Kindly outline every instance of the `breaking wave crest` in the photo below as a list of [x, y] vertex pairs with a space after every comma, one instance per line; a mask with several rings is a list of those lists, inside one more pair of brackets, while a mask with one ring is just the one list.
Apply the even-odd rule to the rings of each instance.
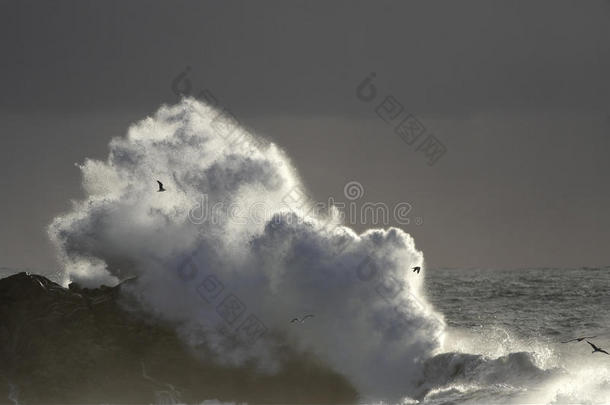
[[[423, 265], [423, 254], [415, 248], [413, 237], [398, 229], [373, 229], [359, 235], [339, 223], [336, 216], [312, 213], [305, 206], [291, 206], [285, 202], [305, 189], [286, 155], [276, 146], [240, 128], [233, 128], [228, 116], [192, 99], [185, 99], [177, 105], [161, 107], [156, 114], [132, 126], [126, 137], [112, 139], [107, 161], [86, 160], [81, 166], [86, 199], [75, 203], [71, 211], [56, 218], [49, 227], [49, 235], [57, 247], [68, 280], [91, 286], [116, 282], [128, 276], [139, 276], [132, 292], [149, 311], [179, 323], [179, 334], [194, 347], [205, 344], [217, 360], [239, 366], [254, 361], [263, 373], [274, 373], [280, 366], [281, 342], [289, 342], [300, 349], [315, 353], [331, 367], [347, 376], [365, 397], [397, 397], [415, 388], [423, 361], [441, 347], [443, 323], [422, 295], [422, 279], [408, 269]], [[264, 222], [224, 215], [200, 222], [188, 217], [203, 194], [209, 205], [220, 204], [226, 207], [263, 206], [273, 214]], [[232, 328], [248, 316], [267, 332], [251, 345], [229, 345], [223, 329]], [[315, 320], [296, 328], [289, 320], [304, 313], [315, 313]], [[218, 311], [215, 299], [233, 301], [227, 311]], [[156, 178], [162, 181], [168, 192], [156, 192]]]
[[[473, 338], [463, 335], [444, 345], [448, 335], [442, 316], [433, 309], [422, 291], [424, 277], [410, 271], [412, 266], [424, 266], [424, 255], [416, 249], [413, 238], [400, 229], [374, 229], [358, 234], [340, 223], [337, 213], [321, 214], [312, 210], [305, 188], [286, 154], [275, 145], [237, 126], [231, 115], [188, 98], [173, 106], [163, 106], [152, 116], [132, 125], [125, 137], [112, 139], [107, 161], [87, 160], [81, 165], [85, 197], [68, 212], [55, 218], [47, 230], [65, 270], [64, 285], [73, 280], [86, 287], [113, 284], [133, 275], [138, 279], [126, 287], [139, 306], [163, 319], [175, 322], [177, 333], [203, 361], [213, 361], [236, 367], [255, 367], [262, 375], [275, 373], [282, 368], [285, 344], [316, 357], [349, 379], [365, 400], [443, 403], [449, 401], [479, 403], [522, 401], [553, 403], [608, 399], [608, 378], [587, 387], [590, 377], [575, 377], [556, 364], [542, 364], [536, 356], [554, 351], [547, 346], [512, 348], [507, 352], [486, 353]], [[267, 216], [202, 215], [202, 195], [208, 207], [229, 207], [229, 213], [262, 206]], [[584, 385], [583, 390], [565, 391], [566, 380]], [[316, 317], [303, 323], [289, 321], [306, 313]], [[167, 192], [156, 192], [156, 180], [162, 181]]]

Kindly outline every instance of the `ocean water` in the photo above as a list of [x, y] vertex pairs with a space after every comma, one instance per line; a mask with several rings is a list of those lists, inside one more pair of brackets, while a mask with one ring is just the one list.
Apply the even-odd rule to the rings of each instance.
[[[442, 352], [463, 353], [463, 356], [452, 356], [452, 375], [427, 394], [422, 402], [428, 404], [491, 404], [498, 403], [581, 404], [610, 404], [610, 356], [594, 352], [586, 342], [560, 343], [574, 337], [598, 336], [589, 340], [601, 348], [610, 349], [610, 293], [610, 267], [597, 268], [559, 269], [554, 268], [509, 270], [445, 269], [427, 271], [425, 288], [428, 298], [444, 316], [447, 327]], [[441, 364], [446, 367], [449, 363], [444, 358]]]
[[[425, 277], [424, 291], [429, 301], [444, 318], [446, 325], [442, 348], [432, 357], [426, 360], [425, 378], [421, 382], [427, 393], [416, 400], [406, 396], [403, 400], [405, 404], [610, 404], [610, 355], [594, 353], [586, 342], [560, 343], [574, 337], [597, 336], [588, 340], [605, 349], [610, 348], [610, 315], [607, 310], [610, 306], [610, 268], [606, 268], [490, 270], [452, 269], [425, 269], [421, 276]], [[178, 397], [160, 399], [157, 403], [182, 403]], [[19, 403], [18, 398], [11, 388], [9, 399], [14, 403]], [[215, 399], [202, 404], [224, 404]], [[381, 401], [386, 404], [395, 402]]]
[[[223, 342], [218, 331], [225, 321], [212, 306], [205, 306], [196, 287], [211, 277], [227, 288], [221, 293], [234, 296], [247, 305], [247, 312], [272, 332], [247, 347], [232, 350], [230, 345], [211, 344], [213, 356], [236, 368], [255, 362], [263, 372], [273, 372], [281, 365], [281, 337], [324, 360], [328, 367], [346, 377], [367, 403], [376, 401], [439, 404], [527, 404], [610, 403], [610, 356], [592, 352], [586, 342], [563, 344], [559, 342], [582, 334], [599, 335], [592, 340], [602, 348], [610, 348], [607, 286], [609, 269], [531, 269], [503, 271], [426, 269], [419, 275], [409, 270], [426, 262], [412, 237], [400, 228], [372, 229], [360, 234], [340, 224], [340, 215], [320, 216], [287, 152], [242, 128], [236, 132], [216, 109], [191, 98], [174, 105], [161, 107], [156, 113], [132, 125], [125, 136], [111, 140], [107, 160], [86, 159], [80, 167], [86, 196], [68, 211], [54, 218], [46, 232], [57, 250], [64, 285], [70, 280], [86, 286], [112, 285], [125, 278], [125, 268], [140, 280], [129, 290], [142, 306], [162, 319], [181, 326], [176, 330], [185, 343], [195, 348], [202, 332], [212, 341]], [[316, 313], [315, 321], [297, 329], [286, 320], [303, 313]], [[265, 221], [247, 214], [254, 207], [265, 207]], [[164, 180], [168, 193], [158, 193], [155, 178]], [[189, 261], [192, 272], [188, 277], [176, 270]]]

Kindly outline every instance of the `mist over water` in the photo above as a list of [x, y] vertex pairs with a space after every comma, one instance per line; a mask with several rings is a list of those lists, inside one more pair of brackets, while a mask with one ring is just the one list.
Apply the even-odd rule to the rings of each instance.
[[[177, 105], [163, 107], [154, 115], [132, 126], [125, 138], [112, 139], [107, 162], [88, 160], [80, 166], [87, 199], [75, 203], [71, 211], [54, 219], [48, 233], [56, 245], [68, 279], [91, 287], [137, 274], [138, 280], [131, 293], [152, 313], [181, 324], [178, 331], [193, 348], [205, 343], [213, 352], [214, 360], [236, 366], [256, 363], [261, 373], [275, 373], [281, 366], [279, 351], [284, 342], [316, 355], [330, 367], [348, 377], [365, 398], [397, 398], [414, 389], [421, 378], [422, 362], [440, 348], [443, 323], [422, 295], [422, 279], [409, 268], [423, 265], [423, 254], [416, 249], [413, 238], [397, 228], [370, 230], [359, 235], [338, 223], [335, 217], [321, 217], [304, 208], [286, 206], [285, 197], [304, 189], [287, 156], [275, 146], [233, 126], [230, 118], [190, 98]], [[211, 278], [263, 323], [268, 332], [250, 346], [234, 348], [219, 331], [227, 321], [202, 300], [201, 292]], [[204, 193], [210, 205], [249, 206], [259, 203], [275, 213], [267, 223], [228, 216], [193, 223], [189, 216]], [[315, 319], [296, 329], [288, 320], [306, 313], [315, 313]], [[156, 179], [163, 181], [167, 192], [156, 192]], [[191, 262], [189, 271], [181, 271], [186, 260]]]
[[[305, 189], [286, 154], [276, 146], [235, 126], [229, 117], [191, 98], [176, 105], [162, 107], [153, 115], [131, 126], [126, 137], [112, 139], [107, 161], [86, 160], [81, 166], [86, 199], [74, 203], [72, 210], [54, 219], [48, 230], [65, 271], [63, 282], [76, 281], [85, 286], [116, 283], [126, 277], [139, 276], [129, 290], [143, 308], [162, 319], [177, 322], [177, 332], [201, 359], [239, 367], [255, 365], [260, 374], [272, 374], [282, 368], [281, 346], [286, 344], [317, 357], [334, 370], [345, 375], [367, 401], [377, 400], [434, 403], [564, 403], [569, 402], [602, 403], [610, 401], [608, 358], [591, 354], [587, 344], [560, 345], [559, 340], [584, 333], [600, 334], [609, 318], [595, 318], [595, 312], [607, 307], [608, 269], [577, 272], [532, 270], [519, 272], [443, 271], [424, 270], [419, 275], [409, 270], [414, 266], [424, 266], [424, 258], [412, 237], [399, 229], [372, 229], [359, 235], [339, 223], [338, 217], [311, 213], [307, 204], [297, 207], [286, 205], [286, 197]], [[193, 222], [193, 213], [204, 194], [209, 205], [248, 207], [259, 204], [272, 214], [267, 221], [227, 215]], [[223, 330], [234, 328], [250, 315], [260, 322], [266, 332], [249, 345], [234, 345]], [[206, 290], [232, 297], [241, 309], [236, 319], [229, 319], [207, 302]], [[316, 318], [296, 327], [288, 321], [309, 312]], [[156, 179], [163, 181], [167, 192], [156, 192]], [[608, 335], [595, 340], [609, 348]]]
[[[609, 322], [610, 316], [605, 310], [610, 304], [607, 288], [610, 283], [610, 268], [555, 269], [554, 268], [497, 271], [480, 269], [476, 270], [452, 269], [428, 271], [425, 290], [435, 306], [446, 316], [447, 328], [443, 351], [463, 354], [465, 368], [456, 374], [451, 382], [441, 385], [425, 397], [424, 403], [444, 403], [449, 400], [458, 403], [524, 403], [557, 404], [580, 403], [601, 404], [610, 402], [610, 356], [598, 353], [593, 354], [587, 342], [559, 343], [580, 336], [596, 336], [592, 341], [602, 348], [610, 346]], [[480, 355], [487, 359], [469, 358], [473, 354]]]

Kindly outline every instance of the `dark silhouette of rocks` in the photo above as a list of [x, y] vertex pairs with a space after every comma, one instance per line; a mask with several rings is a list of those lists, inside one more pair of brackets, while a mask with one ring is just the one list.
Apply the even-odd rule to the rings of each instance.
[[0, 280], [0, 403], [13, 403], [8, 397], [17, 395], [19, 403], [36, 404], [128, 403], [133, 404], [175, 401], [191, 403], [212, 399], [253, 403], [352, 403], [358, 400], [357, 393], [344, 377], [331, 370], [313, 356], [296, 352], [287, 345], [281, 345], [282, 371], [271, 376], [257, 372], [254, 366], [235, 368], [220, 365], [201, 355], [194, 355], [175, 334], [175, 326], [155, 319], [136, 308], [123, 286], [89, 289], [73, 284], [67, 289], [39, 275], [20, 273]]

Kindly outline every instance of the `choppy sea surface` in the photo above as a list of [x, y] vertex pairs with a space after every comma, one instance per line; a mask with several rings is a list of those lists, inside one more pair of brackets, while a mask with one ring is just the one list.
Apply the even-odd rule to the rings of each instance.
[[[427, 269], [423, 271], [425, 294], [435, 309], [443, 315], [446, 328], [442, 350], [427, 362], [426, 384], [431, 387], [425, 396], [417, 401], [407, 397], [404, 404], [610, 404], [610, 355], [592, 352], [587, 340], [604, 349], [610, 350], [610, 267], [569, 269], [554, 268], [503, 270], [465, 269]], [[581, 336], [590, 336], [585, 341], [562, 343]], [[15, 272], [0, 267], [0, 277]], [[220, 404], [216, 400], [202, 402], [206, 404]]]
[[[597, 336], [587, 340], [610, 352], [610, 267], [598, 268], [561, 269], [553, 268], [508, 270], [456, 269], [431, 269], [426, 272], [426, 294], [436, 309], [444, 315], [447, 326], [443, 352], [466, 354], [443, 364], [453, 374], [446, 385], [440, 384], [421, 401], [427, 404], [493, 404], [497, 403], [560, 404], [610, 404], [610, 356], [602, 353], [593, 353], [587, 341], [560, 343], [576, 337]], [[474, 359], [470, 355], [482, 355]]]

